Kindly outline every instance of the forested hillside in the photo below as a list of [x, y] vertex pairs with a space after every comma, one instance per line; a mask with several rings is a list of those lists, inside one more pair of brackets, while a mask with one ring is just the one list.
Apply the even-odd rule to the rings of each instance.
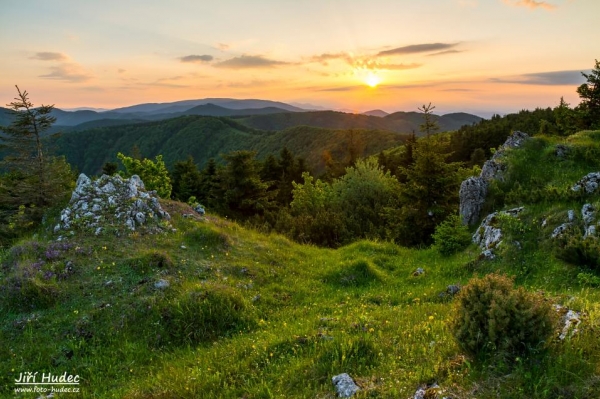
[[161, 154], [169, 168], [178, 160], [185, 160], [190, 154], [201, 167], [211, 158], [219, 159], [219, 155], [238, 150], [256, 150], [260, 157], [278, 153], [285, 146], [296, 155], [305, 158], [310, 169], [318, 173], [324, 171], [323, 151], [327, 150], [335, 156], [341, 157], [347, 152], [350, 141], [354, 140], [359, 149], [359, 156], [367, 156], [403, 143], [407, 136], [387, 131], [358, 129], [352, 130], [339, 130], [308, 127], [297, 127], [275, 132], [270, 132], [253, 129], [227, 118], [192, 116], [184, 116], [178, 118], [132, 125], [113, 126], [63, 134], [51, 143], [58, 154], [65, 155], [70, 163], [84, 173], [99, 174], [104, 162], [115, 162], [117, 152], [129, 153], [135, 145], [144, 157], [152, 158]]

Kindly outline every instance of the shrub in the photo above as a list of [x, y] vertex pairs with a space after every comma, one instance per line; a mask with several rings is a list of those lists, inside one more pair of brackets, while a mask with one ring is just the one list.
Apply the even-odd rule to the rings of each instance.
[[463, 225], [458, 215], [453, 214], [436, 227], [435, 233], [433, 234], [434, 244], [435, 247], [441, 254], [446, 256], [451, 255], [467, 247], [471, 242], [471, 235], [468, 230], [467, 226]]
[[498, 355], [509, 357], [544, 348], [553, 331], [555, 316], [549, 303], [545, 302], [540, 295], [530, 293], [521, 287], [516, 290], [513, 286], [513, 280], [507, 277], [495, 274], [490, 274], [482, 278], [474, 278], [461, 291], [457, 298], [454, 318], [451, 323], [452, 332], [460, 347], [466, 352], [472, 355], [488, 355], [494, 352]]
[[583, 266], [600, 271], [600, 244], [598, 240], [592, 237], [584, 238], [580, 231], [575, 228], [571, 228], [564, 233], [558, 240], [555, 250], [556, 257], [574, 265]]

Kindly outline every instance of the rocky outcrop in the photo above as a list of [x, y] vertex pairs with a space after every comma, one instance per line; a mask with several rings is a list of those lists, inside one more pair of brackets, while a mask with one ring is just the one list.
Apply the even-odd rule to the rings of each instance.
[[576, 192], [583, 190], [585, 193], [590, 194], [594, 193], [598, 188], [600, 184], [600, 172], [592, 172], [585, 176], [576, 183], [571, 189]]
[[460, 203], [459, 211], [463, 224], [468, 225], [472, 225], [476, 223], [479, 218], [487, 193], [489, 182], [493, 180], [503, 180], [503, 174], [506, 168], [505, 164], [502, 162], [505, 152], [509, 149], [520, 147], [529, 137], [526, 133], [515, 131], [495, 153], [490, 160], [486, 161], [483, 166], [479, 177], [472, 177], [462, 182], [459, 193]]
[[482, 222], [480, 226], [476, 231], [471, 240], [482, 249], [482, 256], [489, 259], [493, 259], [495, 256], [493, 251], [502, 241], [502, 231], [497, 225], [497, 219], [499, 215], [506, 215], [515, 217], [523, 211], [524, 207], [521, 207], [499, 212], [495, 212], [487, 216]]
[[488, 186], [487, 182], [482, 177], [471, 177], [462, 182], [459, 193], [460, 201], [460, 207], [459, 212], [461, 216], [463, 224], [468, 225], [472, 225], [477, 222], [486, 198]]
[[124, 179], [119, 176], [109, 176], [105, 175], [94, 181], [82, 173], [78, 179], [69, 204], [61, 213], [59, 222], [54, 229], [55, 233], [74, 232], [77, 228], [93, 232], [97, 235], [109, 229], [115, 230], [117, 233], [122, 230], [134, 231], [142, 228], [146, 232], [156, 232], [162, 230], [160, 222], [164, 220], [170, 220], [170, 215], [161, 208], [156, 192], [145, 190], [144, 184], [137, 174], [128, 179]]
[[[583, 222], [584, 239], [590, 237], [596, 237], [598, 228], [597, 219], [597, 210], [595, 206], [589, 203], [587, 203], [582, 206], [581, 213], [582, 222]], [[554, 229], [551, 235], [553, 239], [561, 236], [572, 226], [577, 226], [581, 227], [581, 225], [575, 222], [575, 212], [572, 210], [568, 210], [568, 221], [560, 225]]]
[[347, 398], [352, 396], [361, 389], [356, 385], [354, 381], [347, 373], [343, 373], [335, 376], [332, 378], [332, 382], [334, 385], [339, 398]]

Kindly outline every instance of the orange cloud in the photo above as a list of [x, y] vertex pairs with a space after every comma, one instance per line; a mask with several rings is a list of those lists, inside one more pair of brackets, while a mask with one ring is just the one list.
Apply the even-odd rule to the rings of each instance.
[[514, 6], [519, 6], [526, 7], [531, 9], [542, 8], [548, 10], [552, 10], [558, 8], [554, 5], [544, 1], [528, 0], [503, 0], [506, 4]]

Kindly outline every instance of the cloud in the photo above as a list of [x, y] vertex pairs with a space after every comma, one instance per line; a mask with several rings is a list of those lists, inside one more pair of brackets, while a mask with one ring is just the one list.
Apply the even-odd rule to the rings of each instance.
[[495, 78], [489, 79], [493, 82], [498, 83], [524, 84], [529, 85], [545, 85], [549, 86], [562, 85], [579, 85], [585, 82], [585, 79], [579, 70], [568, 70], [564, 71], [543, 72], [525, 74], [503, 78]]
[[233, 58], [220, 62], [214, 64], [212, 65], [219, 68], [236, 69], [268, 68], [271, 68], [291, 64], [286, 62], [268, 59], [261, 56], [257, 56], [242, 55], [242, 56]]
[[281, 80], [266, 80], [254, 79], [254, 80], [239, 82], [226, 82], [217, 86], [218, 88], [224, 87], [237, 89], [258, 88], [270, 86], [275, 85], [279, 85], [283, 83]]
[[381, 51], [376, 55], [381, 56], [388, 56], [419, 53], [435, 51], [442, 50], [446, 50], [451, 48], [457, 45], [459, 43], [429, 43], [423, 44], [410, 45], [388, 50]]
[[68, 58], [65, 54], [61, 53], [53, 52], [38, 52], [33, 56], [29, 58], [38, 60], [47, 61], [64, 61], [68, 59]]
[[452, 88], [448, 89], [443, 89], [439, 91], [450, 92], [468, 92], [479, 91], [477, 90], [472, 89], [456, 88]]
[[338, 87], [328, 88], [324, 88], [316, 90], [316, 91], [327, 92], [343, 92], [355, 90], [362, 89], [366, 86], [363, 85], [357, 85], [353, 86]]
[[179, 58], [181, 62], [186, 63], [206, 63], [211, 61], [215, 58], [214, 57], [210, 55], [187, 55], [189, 56], [184, 56]]
[[216, 48], [222, 51], [224, 51], [228, 50], [232, 47], [228, 44], [224, 43], [217, 43]]
[[558, 7], [545, 1], [527, 0], [503, 0], [504, 3], [513, 6], [519, 6], [526, 7], [531, 9], [542, 8], [548, 10], [553, 10]]
[[352, 64], [352, 56], [347, 53], [322, 53], [324, 54], [313, 56], [310, 58], [309, 62], [316, 62], [320, 63], [327, 66], [329, 61], [337, 60], [341, 60], [345, 61], [350, 64]]
[[379, 64], [376, 69], [389, 70], [405, 70], [418, 68], [422, 66], [422, 64], [413, 63], [411, 64]]
[[451, 54], [464, 52], [464, 50], [460, 50], [452, 49], [451, 50], [447, 50], [430, 54], [426, 55], [429, 56], [437, 56]]
[[126, 72], [126, 70], [122, 68], [120, 68], [116, 71], [120, 74], [122, 74]]
[[73, 63], [62, 63], [61, 65], [50, 67], [50, 73], [43, 75], [38, 76], [46, 79], [68, 81], [66, 82], [75, 83], [82, 82], [90, 80], [93, 77], [85, 71], [79, 64]]

